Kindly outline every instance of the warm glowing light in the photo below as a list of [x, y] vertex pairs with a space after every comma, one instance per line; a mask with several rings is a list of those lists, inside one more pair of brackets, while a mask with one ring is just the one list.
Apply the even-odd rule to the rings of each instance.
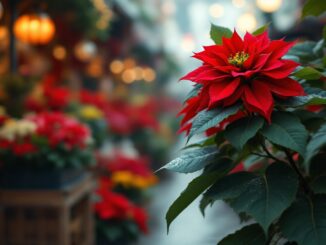
[[256, 0], [256, 4], [258, 8], [265, 12], [273, 12], [277, 10], [281, 7], [282, 3], [282, 0]]
[[103, 30], [107, 28], [109, 24], [109, 22], [112, 18], [113, 16], [113, 12], [105, 2], [105, 0], [92, 0], [94, 6], [100, 14], [99, 19], [96, 24], [97, 28]]
[[224, 7], [222, 5], [215, 3], [217, 4], [212, 4], [209, 8], [209, 14], [214, 18], [218, 18], [223, 16], [224, 14]]
[[240, 8], [244, 7], [246, 3], [245, 0], [232, 0], [232, 3], [235, 7]]
[[89, 41], [81, 41], [75, 46], [74, 51], [75, 56], [79, 59], [83, 61], [88, 61], [93, 58], [96, 54], [97, 52], [97, 48], [95, 44], [93, 42]]
[[191, 35], [190, 34], [186, 34], [183, 38], [181, 42], [181, 46], [182, 50], [189, 53], [193, 51], [195, 48], [195, 44], [193, 39]]
[[124, 65], [122, 61], [118, 60], [115, 60], [111, 62], [110, 67], [111, 72], [115, 74], [118, 74], [122, 72], [124, 68]]
[[23, 15], [17, 19], [14, 25], [14, 32], [16, 36], [20, 41], [33, 44], [46, 44], [52, 40], [54, 36], [55, 32], [55, 27], [53, 22], [45, 13], [40, 15]]
[[135, 76], [135, 80], [141, 80], [143, 77], [143, 69], [142, 68], [137, 66], [137, 67], [134, 68]]
[[87, 72], [90, 76], [95, 77], [100, 77], [103, 73], [102, 64], [102, 62], [101, 58], [97, 58], [93, 59], [90, 63], [87, 68]]
[[122, 74], [122, 81], [128, 84], [129, 84], [135, 81], [136, 75], [133, 69], [129, 69], [125, 70]]
[[0, 49], [4, 49], [8, 47], [9, 43], [9, 33], [7, 27], [3, 26], [0, 26]]
[[133, 68], [136, 64], [135, 60], [131, 58], [127, 58], [127, 60], [126, 58], [124, 62], [124, 66], [127, 70], [129, 68]]
[[254, 31], [257, 25], [257, 23], [256, 19], [254, 15], [250, 13], [246, 13], [242, 15], [241, 15], [238, 20], [237, 23], [237, 27], [238, 27], [240, 31], [245, 32], [247, 31], [250, 32]]
[[151, 82], [155, 80], [156, 76], [156, 74], [154, 70], [150, 68], [145, 68], [143, 71], [143, 79], [147, 82]]
[[66, 57], [66, 50], [63, 46], [59, 45], [58, 45], [54, 47], [53, 50], [53, 55], [56, 59], [61, 60], [65, 59]]

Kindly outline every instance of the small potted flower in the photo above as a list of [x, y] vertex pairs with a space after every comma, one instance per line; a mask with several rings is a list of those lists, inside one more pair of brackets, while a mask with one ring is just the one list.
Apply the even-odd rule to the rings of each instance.
[[96, 244], [101, 245], [126, 245], [135, 242], [141, 233], [147, 234], [148, 232], [147, 222], [148, 216], [145, 210], [132, 202], [125, 196], [119, 193], [113, 192], [113, 184], [110, 179], [106, 177], [102, 177], [99, 183], [99, 187], [96, 192], [97, 200], [94, 207], [96, 216]]
[[93, 162], [92, 147], [92, 142], [89, 128], [75, 119], [58, 112], [45, 112], [33, 115], [28, 115], [19, 120], [13, 119], [6, 120], [0, 130], [0, 150], [1, 166], [0, 171], [2, 176], [1, 181], [2, 187], [11, 188], [60, 188], [83, 176], [85, 168]]

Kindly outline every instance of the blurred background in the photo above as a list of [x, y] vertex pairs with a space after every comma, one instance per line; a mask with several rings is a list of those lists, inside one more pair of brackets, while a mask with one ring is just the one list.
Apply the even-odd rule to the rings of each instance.
[[183, 137], [177, 134], [179, 121], [177, 114], [192, 85], [188, 81], [178, 82], [178, 78], [198, 66], [198, 61], [190, 58], [193, 52], [200, 51], [203, 46], [212, 44], [209, 33], [211, 23], [237, 30], [242, 36], [246, 31], [251, 32], [270, 22], [269, 34], [271, 38], [320, 40], [325, 17], [300, 19], [304, 0], [74, 0], [0, 0], [0, 224], [0, 244], [26, 245], [31, 244], [95, 244], [184, 245], [213, 244], [242, 225], [236, 214], [221, 202], [214, 205], [205, 219], [201, 216], [197, 201], [176, 219], [167, 236], [165, 214], [168, 208], [194, 176], [169, 173], [165, 171], [153, 173], [174, 157], [185, 144]]

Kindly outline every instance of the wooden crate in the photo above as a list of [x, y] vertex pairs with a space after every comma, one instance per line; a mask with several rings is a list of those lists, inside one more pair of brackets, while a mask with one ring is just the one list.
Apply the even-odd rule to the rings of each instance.
[[94, 187], [94, 180], [90, 177], [88, 177], [62, 190], [8, 190], [0, 189], [0, 245], [94, 245], [93, 230], [93, 218], [91, 196], [92, 191]]

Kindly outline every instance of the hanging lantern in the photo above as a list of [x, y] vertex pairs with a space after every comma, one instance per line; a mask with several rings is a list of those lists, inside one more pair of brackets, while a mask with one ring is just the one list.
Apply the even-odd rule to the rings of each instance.
[[15, 22], [14, 27], [14, 31], [15, 35], [20, 41], [32, 44], [46, 44], [52, 40], [54, 36], [55, 30], [55, 26], [52, 20], [45, 14], [35, 15], [37, 14], [27, 15], [20, 16]]

